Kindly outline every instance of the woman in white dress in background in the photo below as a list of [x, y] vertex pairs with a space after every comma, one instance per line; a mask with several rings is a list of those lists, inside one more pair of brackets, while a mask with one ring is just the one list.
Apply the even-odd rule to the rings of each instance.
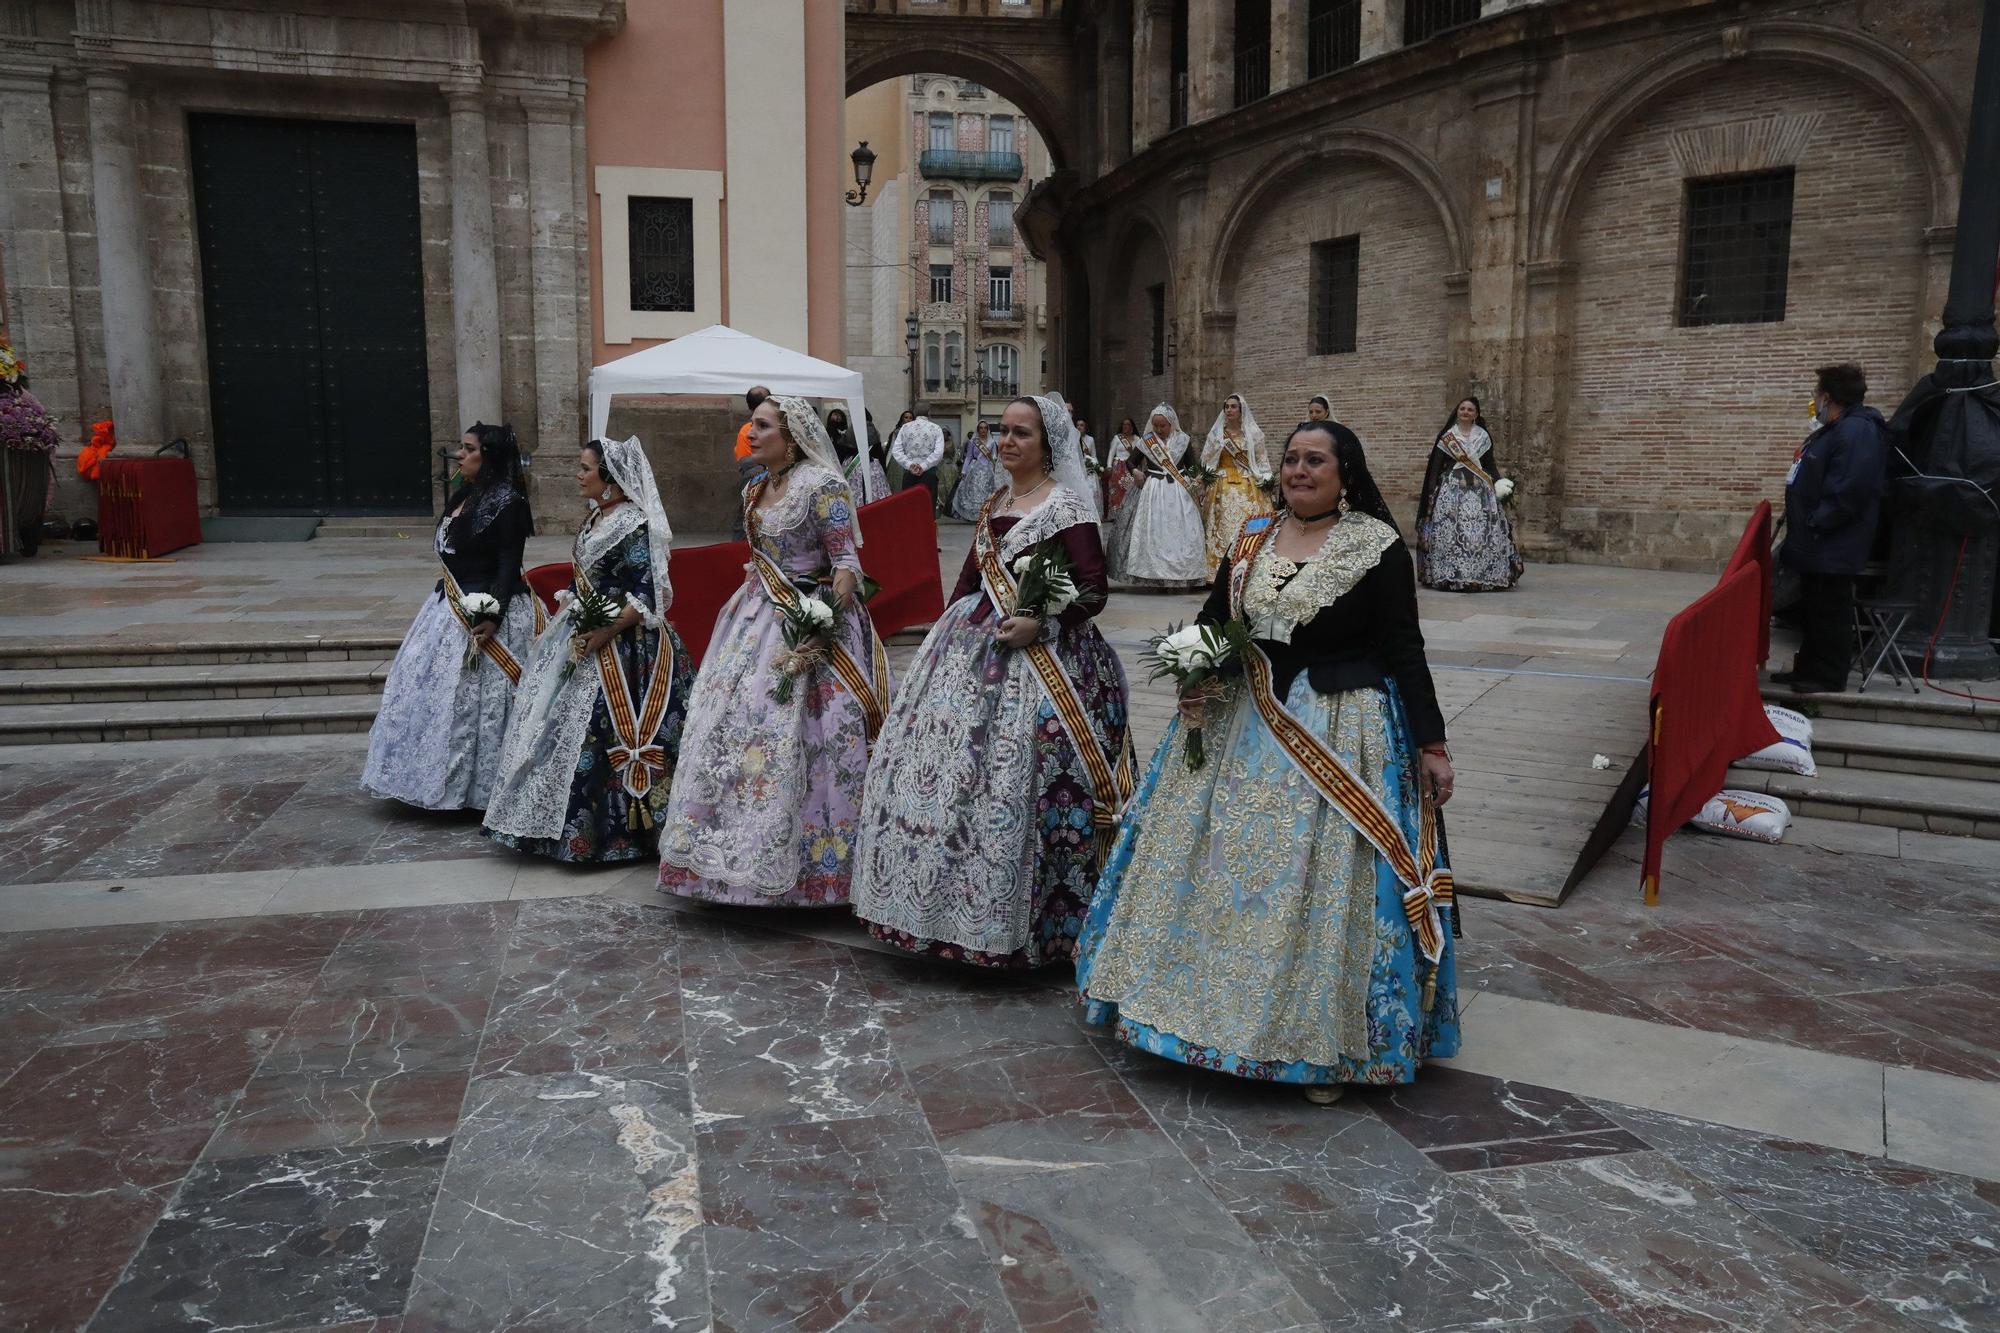
[[1180, 589], [1206, 585], [1209, 580], [1205, 530], [1193, 482], [1180, 470], [1189, 458], [1190, 444], [1171, 405], [1160, 403], [1149, 416], [1149, 427], [1134, 455], [1131, 476], [1137, 490], [1124, 503], [1132, 511], [1122, 533], [1122, 548], [1114, 553], [1114, 581], [1126, 585]]

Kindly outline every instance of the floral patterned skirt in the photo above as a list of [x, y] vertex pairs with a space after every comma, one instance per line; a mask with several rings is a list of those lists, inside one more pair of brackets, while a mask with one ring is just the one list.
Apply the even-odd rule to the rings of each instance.
[[[483, 654], [467, 667], [468, 636], [443, 596], [434, 592], [424, 601], [392, 663], [380, 711], [370, 732], [368, 756], [360, 784], [368, 794], [431, 810], [485, 809], [495, 785], [516, 687], [501, 668]], [[525, 592], [511, 600], [496, 636], [518, 661], [526, 662], [534, 637], [533, 594]]]
[[1491, 488], [1455, 468], [1438, 487], [1430, 517], [1420, 535], [1425, 552], [1421, 567], [1422, 583], [1434, 589], [1457, 591], [1495, 591], [1509, 589], [1520, 579], [1525, 566], [1516, 548], [1509, 518]]
[[[1459, 1040], [1452, 940], [1435, 970], [1418, 954], [1401, 906], [1401, 887], [1384, 859], [1319, 793], [1286, 755], [1246, 694], [1240, 692], [1206, 728], [1207, 764], [1188, 770], [1182, 722], [1172, 722], [1120, 832], [1079, 942], [1077, 972], [1088, 1021], [1111, 1025], [1121, 1041], [1163, 1057], [1248, 1078], [1299, 1084], [1410, 1082], [1424, 1059], [1455, 1055]], [[1372, 787], [1415, 844], [1418, 814], [1413, 746], [1402, 707], [1392, 690], [1363, 689], [1322, 696], [1302, 674], [1290, 689], [1287, 706]], [[1435, 980], [1435, 998], [1424, 1008], [1425, 981]]]
[[1220, 562], [1228, 553], [1247, 519], [1270, 508], [1270, 504], [1253, 476], [1238, 466], [1233, 459], [1225, 458], [1219, 478], [1208, 487], [1203, 505], [1208, 575], [1212, 579]]
[[[786, 650], [779, 616], [760, 586], [746, 585], [723, 607], [695, 686], [675, 788], [661, 826], [659, 887], [669, 893], [708, 901], [753, 906], [821, 906], [847, 903], [856, 822], [870, 753], [864, 711], [828, 663], [807, 670], [797, 678], [788, 704], [776, 701], [780, 659]], [[865, 606], [842, 613], [840, 640], [866, 672], [872, 638]]]
[[[657, 827], [667, 801], [695, 676], [688, 653], [670, 624], [662, 630], [674, 653], [671, 697], [655, 739], [666, 752], [670, 775], [653, 783], [643, 798], [633, 798], [612, 770], [609, 752], [619, 741], [600, 687], [576, 758], [561, 833], [554, 837], [522, 836], [499, 831], [490, 826], [484, 831], [496, 842], [520, 851], [570, 863], [610, 863], [652, 859], [656, 854]], [[642, 630], [621, 635], [615, 646], [635, 708], [639, 707], [655, 664], [660, 634]], [[586, 665], [576, 666], [578, 673], [593, 669]]]
[[[854, 909], [876, 938], [908, 950], [986, 967], [1029, 968], [1070, 959], [1095, 883], [1100, 863], [1092, 821], [1098, 803], [1087, 771], [1025, 655], [996, 645], [992, 620], [976, 624], [969, 617], [987, 601], [977, 592], [950, 606], [917, 654], [875, 751], [863, 804], [853, 888]], [[1053, 648], [1077, 691], [1094, 732], [1114, 763], [1125, 743], [1127, 694], [1122, 665], [1093, 624], [1059, 629]]]

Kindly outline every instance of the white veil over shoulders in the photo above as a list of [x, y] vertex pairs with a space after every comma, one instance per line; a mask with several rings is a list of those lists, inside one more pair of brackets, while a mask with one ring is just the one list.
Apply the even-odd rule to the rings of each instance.
[[1058, 394], [1032, 396], [1042, 420], [1045, 440], [1054, 464], [1052, 471], [1057, 484], [1070, 490], [1096, 513], [1100, 512], [1096, 489], [1082, 462], [1080, 442], [1071, 420], [1068, 407]]
[[[1252, 473], [1259, 479], [1269, 476], [1271, 469], [1266, 457], [1264, 433], [1256, 421], [1246, 396], [1233, 392], [1227, 396], [1235, 398], [1241, 406], [1241, 430]], [[1202, 452], [1202, 466], [1212, 471], [1218, 467], [1226, 442], [1226, 399], [1225, 406], [1218, 414], [1207, 435]]]
[[772, 400], [776, 403], [791, 440], [799, 450], [803, 460], [812, 462], [828, 471], [843, 490], [847, 490], [853, 535], [857, 547], [863, 543], [857, 505], [847, 484], [839, 457], [823, 422], [807, 400], [797, 396], [777, 396]]
[[638, 438], [633, 436], [622, 441], [599, 439], [605, 471], [628, 500], [639, 507], [647, 519], [649, 553], [655, 589], [656, 606], [650, 610], [662, 620], [671, 606], [672, 590], [669, 573], [672, 530], [662, 505], [654, 472]]

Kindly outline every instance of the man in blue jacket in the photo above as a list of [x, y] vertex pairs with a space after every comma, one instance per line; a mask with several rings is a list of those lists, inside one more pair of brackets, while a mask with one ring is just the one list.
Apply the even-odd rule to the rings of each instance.
[[1844, 690], [1855, 653], [1854, 580], [1867, 563], [1878, 524], [1889, 451], [1888, 431], [1878, 411], [1865, 405], [1866, 379], [1858, 365], [1840, 364], [1819, 368], [1813, 406], [1823, 427], [1806, 441], [1793, 465], [1786, 489], [1786, 531], [1782, 560], [1801, 576], [1801, 595], [1798, 612], [1803, 637], [1792, 670], [1772, 677], [1801, 694]]

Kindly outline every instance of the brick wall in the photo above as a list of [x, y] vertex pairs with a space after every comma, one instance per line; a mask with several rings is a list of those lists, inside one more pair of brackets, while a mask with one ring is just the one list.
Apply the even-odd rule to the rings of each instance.
[[[1814, 367], [1833, 360], [1855, 360], [1869, 372], [1871, 400], [1887, 415], [1910, 384], [1924, 261], [1921, 235], [1929, 200], [1918, 149], [1901, 117], [1872, 98], [1806, 73], [1769, 67], [1740, 69], [1652, 104], [1599, 155], [1575, 214], [1576, 310], [1565, 463], [1565, 528], [1599, 537], [1586, 545], [1616, 557], [1643, 558], [1655, 548], [1712, 546], [1711, 555], [1726, 555], [1735, 535], [1731, 522], [1688, 521], [1683, 510], [1740, 516], [1760, 498], [1781, 499], [1786, 468], [1802, 435]], [[1795, 165], [1793, 226], [1785, 319], [1780, 323], [1676, 326], [1685, 163], [1753, 169], [1781, 165], [1784, 145], [1720, 164], [1703, 160], [1699, 145], [1721, 130], [1738, 142], [1779, 139], [1806, 135]]]
[[[1406, 179], [1383, 167], [1357, 163], [1312, 178], [1311, 188], [1285, 191], [1254, 225], [1239, 233], [1234, 248], [1242, 264], [1236, 295], [1234, 389], [1248, 397], [1275, 459], [1285, 433], [1306, 415], [1306, 401], [1317, 392], [1332, 397], [1336, 417], [1362, 438], [1374, 476], [1401, 522], [1413, 513], [1431, 440], [1450, 407], [1445, 351], [1447, 299], [1442, 275], [1450, 269], [1444, 231], [1434, 205]], [[1352, 235], [1360, 236], [1356, 352], [1329, 356], [1309, 354], [1310, 244]], [[1204, 432], [1220, 408], [1219, 403], [1181, 406], [1184, 418], [1198, 418]]]

